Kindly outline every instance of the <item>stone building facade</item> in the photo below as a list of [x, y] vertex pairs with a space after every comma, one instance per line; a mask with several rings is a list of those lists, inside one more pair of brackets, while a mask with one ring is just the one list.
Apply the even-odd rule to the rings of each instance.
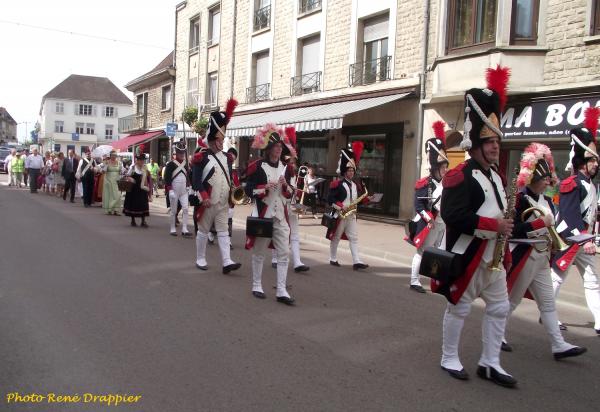
[[10, 143], [17, 143], [17, 123], [8, 112], [4, 107], [0, 107], [0, 145], [6, 145]]
[[163, 165], [169, 160], [171, 142], [165, 133], [166, 124], [175, 121], [173, 108], [175, 72], [174, 61], [174, 52], [170, 52], [157, 66], [148, 72], [127, 83], [124, 87], [133, 93], [133, 114], [119, 119], [119, 131], [129, 135], [114, 146], [120, 150], [133, 150], [143, 144], [152, 159]]
[[[182, 113], [186, 106], [197, 105], [203, 113], [223, 106], [229, 97], [234, 96], [241, 102], [228, 130], [228, 144], [237, 148], [240, 154], [240, 169], [258, 155], [249, 148], [255, 128], [269, 121], [284, 125], [297, 125], [299, 160], [315, 166], [318, 174], [330, 180], [335, 176], [339, 150], [354, 140], [364, 140], [367, 148], [362, 164], [363, 178], [372, 192], [382, 192], [385, 200], [366, 212], [393, 218], [408, 218], [412, 212], [412, 199], [399, 197], [402, 189], [411, 190], [416, 177], [415, 146], [417, 128], [421, 30], [415, 30], [422, 18], [422, 1], [374, 0], [367, 2], [356, 0], [292, 0], [220, 1], [191, 0], [178, 4], [176, 11], [176, 61], [175, 114]], [[214, 42], [215, 10], [219, 10], [220, 32], [218, 42]], [[335, 113], [328, 118], [320, 114]], [[322, 197], [328, 189], [323, 185]]]
[[[560, 173], [564, 174], [564, 165], [568, 158], [568, 130], [582, 123], [585, 107], [600, 106], [600, 2], [595, 0], [520, 0], [488, 2], [488, 9], [478, 16], [467, 16], [477, 20], [483, 28], [479, 38], [458, 35], [461, 18], [467, 18], [456, 11], [456, 0], [432, 0], [430, 4], [429, 39], [427, 46], [428, 65], [426, 93], [422, 98], [424, 109], [423, 141], [432, 135], [430, 125], [437, 119], [445, 120], [451, 128], [462, 130], [464, 91], [471, 87], [484, 87], [484, 69], [499, 64], [510, 67], [512, 72], [509, 88], [509, 99], [502, 125], [505, 135], [500, 167], [511, 174], [524, 146], [533, 141], [540, 141], [550, 145], [553, 150]], [[463, 159], [464, 153], [453, 151], [453, 164]], [[422, 164], [421, 170], [424, 174], [427, 164]]]

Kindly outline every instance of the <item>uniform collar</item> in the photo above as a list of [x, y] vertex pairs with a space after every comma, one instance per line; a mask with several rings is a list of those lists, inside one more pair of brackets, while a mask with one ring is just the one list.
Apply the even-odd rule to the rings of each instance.
[[578, 171], [578, 175], [580, 178], [580, 179], [584, 180], [589, 183], [591, 179], [582, 172], [580, 171]]

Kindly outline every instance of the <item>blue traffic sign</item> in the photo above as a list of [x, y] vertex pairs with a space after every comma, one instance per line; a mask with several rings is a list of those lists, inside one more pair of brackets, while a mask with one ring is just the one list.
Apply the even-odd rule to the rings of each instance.
[[178, 127], [177, 123], [167, 123], [166, 126], [165, 132], [168, 137], [175, 137], [176, 132], [178, 128]]

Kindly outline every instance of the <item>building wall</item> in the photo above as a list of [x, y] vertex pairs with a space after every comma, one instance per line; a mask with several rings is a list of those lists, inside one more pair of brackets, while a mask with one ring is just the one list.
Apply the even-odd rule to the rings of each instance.
[[[94, 144], [110, 144], [110, 140], [104, 140], [104, 135], [105, 125], [109, 124], [113, 125], [113, 142], [123, 136], [118, 133], [118, 118], [133, 114], [132, 106], [119, 104], [106, 103], [51, 99], [46, 99], [43, 106], [40, 122], [41, 129], [40, 134], [45, 149], [52, 150], [51, 142], [52, 138], [63, 145], [70, 144], [74, 144], [79, 148], [84, 141], [88, 147]], [[86, 124], [92, 122], [95, 126], [95, 134], [91, 135], [81, 134], [79, 143], [72, 141], [71, 133], [75, 133], [76, 124], [78, 122]], [[96, 116], [81, 116], [75, 114], [75, 107], [80, 104], [90, 104], [96, 107]], [[105, 106], [111, 106], [115, 107], [115, 112], [114, 117], [110, 118], [104, 117], [102, 108]], [[64, 121], [63, 133], [55, 133], [55, 121]], [[61, 101], [64, 105], [64, 112], [61, 114], [55, 112], [55, 104]]]
[[132, 113], [136, 113], [137, 109], [136, 99], [138, 94], [148, 93], [147, 124], [147, 129], [164, 128], [168, 122], [171, 122], [173, 118], [173, 109], [162, 110], [162, 87], [170, 85], [171, 87], [171, 91], [173, 94], [173, 83], [169, 81], [160, 81], [151, 87], [140, 89], [135, 89], [133, 92], [133, 100]]
[[12, 142], [10, 143], [15, 143], [17, 140], [17, 126], [13, 119], [11, 119], [9, 115], [5, 115], [1, 110], [0, 113], [0, 142], [7, 143]]

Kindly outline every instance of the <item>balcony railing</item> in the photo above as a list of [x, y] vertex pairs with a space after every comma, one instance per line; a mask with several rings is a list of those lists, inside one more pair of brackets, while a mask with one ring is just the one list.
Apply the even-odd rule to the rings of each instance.
[[322, 0], [300, 0], [299, 3], [299, 14], [302, 14], [310, 12], [316, 10], [321, 9], [322, 5]]
[[297, 96], [301, 95], [320, 91], [321, 85], [321, 78], [322, 72], [318, 72], [310, 73], [298, 76], [292, 77], [290, 85], [290, 96]]
[[271, 9], [271, 5], [269, 5], [257, 10], [254, 14], [254, 22], [253, 27], [254, 31], [257, 31], [266, 28], [270, 26]]
[[380, 81], [391, 80], [391, 56], [387, 56], [369, 61], [358, 62], [349, 66], [349, 85], [354, 86], [370, 84]]
[[246, 93], [246, 103], [255, 103], [264, 101], [269, 100], [270, 94], [270, 83], [265, 83], [267, 84], [263, 84], [247, 88]]
[[147, 128], [147, 115], [140, 115], [135, 114], [124, 117], [118, 119], [118, 127], [119, 133], [126, 133], [134, 131], [143, 130]]

